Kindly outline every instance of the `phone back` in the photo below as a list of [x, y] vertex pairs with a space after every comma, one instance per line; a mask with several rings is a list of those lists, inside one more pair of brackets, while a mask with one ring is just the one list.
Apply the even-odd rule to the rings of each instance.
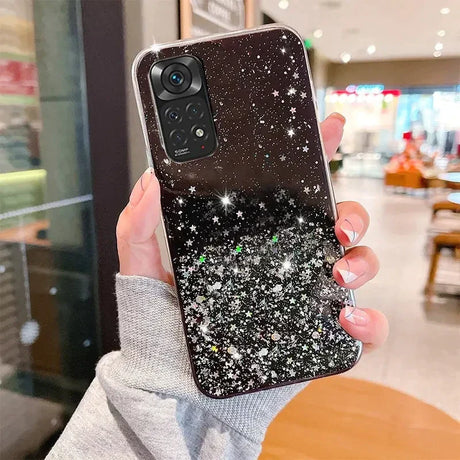
[[[163, 216], [194, 376], [201, 391], [212, 397], [225, 397], [343, 372], [355, 364], [361, 352], [361, 343], [349, 336], [338, 323], [339, 310], [351, 299], [349, 291], [338, 286], [332, 276], [332, 266], [342, 254], [334, 233], [335, 205], [320, 137], [306, 56], [301, 39], [291, 29], [275, 26], [228, 35], [166, 45], [140, 53], [134, 65], [133, 73], [144, 130], [157, 176], [161, 186]], [[200, 59], [203, 64], [219, 145], [213, 156], [184, 163], [170, 161], [161, 145], [149, 75], [152, 66], [157, 60], [190, 54]]]

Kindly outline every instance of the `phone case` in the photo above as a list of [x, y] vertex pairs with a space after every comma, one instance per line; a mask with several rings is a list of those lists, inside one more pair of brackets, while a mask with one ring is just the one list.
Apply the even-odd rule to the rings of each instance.
[[[343, 252], [333, 232], [336, 213], [326, 158], [323, 153], [308, 65], [302, 39], [289, 28], [276, 25], [252, 30], [153, 47], [140, 53], [133, 66], [133, 77], [146, 141], [160, 185], [163, 217], [194, 377], [201, 391], [211, 397], [221, 398], [339, 373], [351, 369], [361, 354], [361, 343], [347, 334], [338, 323], [339, 310], [347, 303], [353, 304], [352, 292], [337, 285], [332, 276], [332, 266]], [[152, 64], [157, 60], [191, 53], [202, 61], [219, 144], [213, 156], [184, 163], [175, 163], [169, 159], [162, 147], [149, 77]]]

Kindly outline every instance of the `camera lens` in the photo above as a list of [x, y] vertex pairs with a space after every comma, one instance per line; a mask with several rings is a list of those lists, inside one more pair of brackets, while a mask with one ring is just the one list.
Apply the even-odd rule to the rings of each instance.
[[176, 107], [171, 107], [166, 110], [165, 115], [168, 121], [171, 122], [178, 122], [180, 121], [182, 117], [181, 116], [180, 109]]
[[177, 112], [173, 111], [171, 111], [168, 115], [170, 120], [173, 121], [175, 121], [179, 120], [180, 116]]
[[187, 138], [186, 133], [182, 130], [173, 130], [170, 134], [170, 138], [173, 145], [177, 147], [185, 145], [187, 142]]
[[165, 68], [162, 73], [161, 77], [161, 81], [164, 88], [170, 93], [177, 94], [185, 92], [190, 86], [192, 82], [192, 75], [189, 69], [184, 64], [180, 63], [173, 63]]
[[204, 113], [202, 106], [203, 105], [199, 102], [195, 103], [192, 103], [188, 104], [186, 109], [188, 115], [190, 119], [199, 119], [203, 117]]
[[199, 59], [191, 55], [161, 59], [152, 65], [150, 72], [150, 78], [155, 97], [164, 101], [172, 101], [178, 99], [179, 95], [187, 96], [191, 96], [198, 93], [202, 89], [204, 82], [202, 65]]
[[174, 71], [174, 72], [170, 74], [169, 79], [172, 85], [177, 86], [181, 85], [182, 84], [184, 80], [184, 76], [182, 72], [178, 71]]

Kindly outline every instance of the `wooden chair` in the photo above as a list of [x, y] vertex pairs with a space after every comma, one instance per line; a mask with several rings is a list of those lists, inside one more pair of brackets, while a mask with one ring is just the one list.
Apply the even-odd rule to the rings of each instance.
[[455, 252], [460, 250], [460, 232], [452, 232], [450, 233], [445, 233], [437, 235], [433, 239], [433, 253], [432, 253], [428, 279], [425, 288], [425, 294], [429, 296], [433, 295], [436, 273], [438, 266], [440, 254], [442, 249], [446, 248], [451, 249]]
[[447, 201], [440, 201], [433, 204], [432, 209], [432, 220], [436, 217], [437, 213], [441, 211], [450, 211], [454, 213], [460, 213], [460, 205], [446, 200]]

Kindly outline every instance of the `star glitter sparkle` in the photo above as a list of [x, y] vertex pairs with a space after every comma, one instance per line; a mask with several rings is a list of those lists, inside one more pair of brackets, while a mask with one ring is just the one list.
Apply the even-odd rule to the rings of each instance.
[[291, 269], [292, 265], [292, 264], [289, 260], [285, 260], [282, 264], [282, 268], [285, 270], [287, 270]]
[[222, 203], [224, 207], [226, 207], [230, 205], [231, 205], [231, 201], [229, 196], [227, 195], [223, 195], [225, 196], [221, 197], [221, 203]]

